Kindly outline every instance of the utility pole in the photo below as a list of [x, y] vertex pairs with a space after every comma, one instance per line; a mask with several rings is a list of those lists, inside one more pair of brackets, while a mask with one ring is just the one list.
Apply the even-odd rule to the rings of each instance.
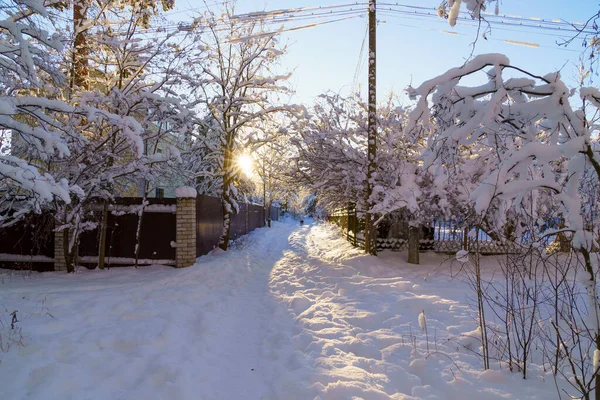
[[75, 37], [74, 38], [72, 75], [71, 80], [71, 90], [74, 86], [86, 90], [88, 89], [88, 58], [89, 54], [84, 26], [87, 18], [87, 4], [85, 4], [85, 0], [75, 0], [73, 3], [73, 25]]
[[374, 179], [376, 168], [377, 137], [376, 82], [376, 27], [377, 23], [376, 16], [376, 0], [369, 0], [369, 8], [368, 12], [369, 24], [369, 59], [368, 74], [368, 137], [367, 160], [368, 160], [365, 205], [366, 209], [365, 220], [365, 252], [374, 255], [377, 253], [377, 233], [373, 223], [373, 217], [370, 211], [374, 205], [371, 197], [373, 189]]
[[267, 219], [268, 221], [267, 214], [267, 209], [266, 188], [266, 179], [265, 164], [265, 160], [266, 156], [264, 157], [262, 161], [262, 170], [263, 190], [263, 212], [264, 222], [263, 220], [265, 227], [267, 224]]

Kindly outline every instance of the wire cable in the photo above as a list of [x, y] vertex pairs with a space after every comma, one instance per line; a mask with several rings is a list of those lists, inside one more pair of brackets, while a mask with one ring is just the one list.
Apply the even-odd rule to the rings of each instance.
[[362, 69], [364, 53], [365, 48], [366, 44], [366, 40], [368, 36], [369, 28], [367, 22], [365, 32], [360, 50], [357, 64], [353, 80], [353, 81], [352, 87], [357, 89], [359, 76]]

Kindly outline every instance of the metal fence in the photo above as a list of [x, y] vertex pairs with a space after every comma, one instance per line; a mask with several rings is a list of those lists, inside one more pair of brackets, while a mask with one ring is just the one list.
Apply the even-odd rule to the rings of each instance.
[[364, 248], [364, 237], [359, 232], [364, 231], [364, 222], [357, 217], [357, 211], [355, 206], [351, 203], [345, 208], [338, 209], [329, 215], [328, 220], [337, 225], [342, 229], [342, 233], [346, 239], [352, 243], [355, 247], [359, 246]]
[[[223, 211], [220, 199], [214, 197], [199, 195], [196, 200], [197, 243], [196, 248], [197, 256], [205, 255], [216, 247], [221, 236], [223, 225]], [[239, 203], [239, 212], [233, 216], [230, 231], [230, 239], [234, 240], [248, 233], [257, 228], [265, 226], [264, 209], [261, 205]], [[275, 221], [279, 220], [279, 207], [270, 207], [271, 219]]]
[[54, 251], [54, 221], [51, 215], [47, 214], [32, 214], [21, 222], [4, 229], [0, 229], [0, 268], [33, 269], [37, 271], [50, 271], [54, 269], [53, 263]]
[[[502, 254], [518, 252], [520, 247], [518, 243], [495, 240], [482, 230], [469, 224], [465, 220], [457, 219], [433, 218], [427, 222], [420, 224], [420, 231], [419, 247], [420, 251], [430, 250], [441, 253], [454, 253], [462, 249], [474, 251], [478, 248], [481, 254]], [[402, 251], [408, 249], [408, 233], [409, 223], [407, 219], [398, 218], [378, 225], [377, 250]], [[356, 210], [352, 204], [346, 208], [336, 209], [329, 217], [329, 221], [339, 226], [344, 237], [356, 247], [364, 248], [364, 222], [357, 218]]]
[[[139, 259], [143, 260], [141, 264], [148, 264], [155, 260], [159, 260], [164, 264], [174, 264], [175, 258], [175, 248], [172, 244], [176, 241], [176, 199], [170, 198], [148, 198], [142, 219], [139, 246]], [[135, 252], [137, 244], [137, 232], [139, 221], [139, 213], [143, 198], [118, 198], [109, 207], [107, 222], [105, 252], [107, 266], [132, 265], [135, 260]], [[78, 263], [92, 268], [98, 264], [100, 229], [95, 229], [81, 233], [78, 251]], [[101, 222], [103, 205], [99, 204], [93, 208], [93, 220]]]
[[[6, 228], [0, 228], [0, 268], [27, 269], [38, 271], [50, 271], [54, 269], [54, 218], [49, 214], [30, 216], [22, 222]], [[176, 199], [149, 198], [142, 218], [139, 255], [140, 265], [157, 263], [169, 265], [175, 265], [176, 247]], [[117, 198], [109, 207], [107, 221], [105, 257], [107, 267], [134, 264], [139, 218], [139, 211], [143, 198]], [[216, 247], [222, 232], [223, 214], [220, 198], [199, 195], [196, 202], [197, 256], [205, 255]], [[264, 208], [260, 205], [240, 203], [239, 211], [232, 219], [230, 239], [234, 240], [265, 224]], [[98, 264], [99, 244], [99, 228], [82, 232], [79, 238], [78, 255], [78, 264], [92, 268]], [[103, 203], [99, 201], [91, 207], [89, 216], [91, 221], [101, 222]], [[279, 221], [279, 207], [272, 207], [269, 211], [272, 220]]]
[[280, 207], [272, 206], [271, 205], [270, 214], [270, 219], [273, 221], [279, 221], [279, 219], [281, 211]]

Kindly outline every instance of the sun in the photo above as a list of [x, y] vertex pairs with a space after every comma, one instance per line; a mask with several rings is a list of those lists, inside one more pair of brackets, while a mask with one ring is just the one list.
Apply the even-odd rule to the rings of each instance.
[[246, 154], [242, 154], [244, 155], [239, 156], [237, 163], [241, 171], [248, 177], [252, 177], [253, 175], [253, 161], [252, 157]]

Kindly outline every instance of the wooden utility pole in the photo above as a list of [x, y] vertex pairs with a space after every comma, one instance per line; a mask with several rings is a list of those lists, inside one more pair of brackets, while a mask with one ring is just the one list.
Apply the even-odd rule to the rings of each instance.
[[87, 6], [84, 0], [75, 0], [73, 4], [73, 20], [74, 32], [73, 61], [71, 83], [71, 90], [74, 86], [86, 90], [88, 89], [88, 61], [89, 53], [84, 28], [87, 17]]
[[365, 205], [366, 209], [365, 220], [365, 252], [374, 255], [377, 253], [377, 233], [373, 223], [373, 217], [370, 211], [374, 205], [371, 197], [373, 189], [373, 182], [376, 169], [377, 136], [376, 91], [376, 27], [377, 23], [376, 16], [376, 0], [369, 0], [369, 8], [368, 12], [369, 22], [369, 41], [368, 92], [368, 137], [367, 160], [368, 160]]
[[263, 220], [265, 227], [267, 224], [267, 209], [266, 188], [266, 179], [265, 162], [266, 154], [262, 161], [262, 170], [263, 190], [263, 212], [264, 222]]

